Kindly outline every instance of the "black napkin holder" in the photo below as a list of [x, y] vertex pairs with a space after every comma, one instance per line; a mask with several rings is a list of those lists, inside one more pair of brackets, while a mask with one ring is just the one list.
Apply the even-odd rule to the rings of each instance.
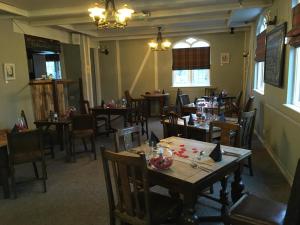
[[216, 162], [218, 162], [222, 161], [222, 155], [220, 143], [217, 144], [217, 145], [212, 152], [211, 152], [209, 156]]
[[155, 133], [151, 131], [151, 133], [149, 141], [149, 145], [153, 144], [151, 145], [156, 146], [158, 142], [159, 143], [160, 142], [159, 138], [154, 134]]
[[190, 114], [188, 122], [188, 125], [194, 125], [194, 122], [192, 114]]

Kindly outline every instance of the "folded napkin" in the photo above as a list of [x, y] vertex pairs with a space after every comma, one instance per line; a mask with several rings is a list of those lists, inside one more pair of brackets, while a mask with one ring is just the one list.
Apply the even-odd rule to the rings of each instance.
[[219, 142], [216, 147], [214, 149], [210, 154], [209, 156], [216, 162], [218, 162], [222, 161], [222, 154], [220, 144]]
[[188, 122], [188, 125], [194, 125], [194, 122], [192, 114], [190, 114]]
[[153, 144], [151, 145], [156, 146], [158, 142], [159, 143], [160, 142], [159, 138], [154, 134], [155, 133], [151, 131], [150, 140], [149, 138], [149, 143], [150, 145]]

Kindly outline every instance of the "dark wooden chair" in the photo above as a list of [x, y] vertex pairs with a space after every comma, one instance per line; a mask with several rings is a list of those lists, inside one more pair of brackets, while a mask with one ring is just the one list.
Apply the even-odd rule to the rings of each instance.
[[[174, 112], [172, 111], [162, 119], [161, 122], [163, 125], [164, 134], [164, 138], [166, 138], [172, 136], [176, 136], [183, 137], [187, 138], [188, 134], [187, 129], [187, 124], [186, 119], [181, 117], [177, 114]], [[183, 125], [179, 125], [178, 123], [180, 120], [183, 121]]]
[[183, 110], [183, 106], [187, 105], [191, 103], [189, 97], [190, 96], [186, 94], [182, 94], [178, 96], [179, 99], [180, 113], [182, 115], [184, 114]]
[[79, 114], [77, 115], [72, 115], [71, 118], [72, 124], [72, 128], [70, 136], [70, 142], [71, 152], [74, 159], [76, 160], [75, 141], [76, 139], [80, 139], [84, 142], [83, 143], [86, 153], [88, 150], [86, 142], [86, 139], [89, 139], [91, 143], [91, 152], [93, 152], [95, 161], [97, 157], [95, 145], [95, 134], [94, 119], [92, 115], [86, 114]]
[[248, 112], [252, 110], [254, 102], [255, 96], [250, 96], [247, 101], [243, 109], [243, 112]]
[[214, 96], [216, 94], [217, 88], [210, 87], [206, 87], [208, 88], [205, 88], [204, 93], [205, 96]]
[[[241, 127], [240, 138], [240, 142], [239, 147], [247, 149], [252, 150], [252, 139], [254, 131], [255, 121], [256, 113], [256, 109], [252, 110], [254, 111], [246, 112], [242, 112], [240, 115], [239, 119], [239, 123]], [[253, 176], [253, 171], [252, 160], [252, 156], [248, 157], [248, 164], [245, 164], [245, 166], [249, 167], [250, 175]]]
[[36, 162], [41, 162], [43, 175], [42, 179], [43, 183], [43, 189], [45, 193], [47, 189], [46, 186], [47, 173], [46, 169], [46, 165], [43, 146], [42, 145], [42, 135], [40, 130], [33, 130], [29, 131], [18, 132], [10, 133], [12, 132], [7, 133], [7, 138], [9, 153], [9, 168], [11, 177], [12, 189], [15, 199], [17, 196], [15, 177], [15, 169], [16, 165], [32, 162], [36, 178], [39, 179], [39, 176], [37, 167]]
[[[116, 225], [116, 220], [120, 220], [121, 224], [144, 225], [156, 225], [161, 224], [168, 220], [172, 216], [177, 217], [180, 215], [181, 207], [181, 203], [178, 199], [174, 199], [155, 193], [150, 192], [149, 187], [148, 169], [144, 153], [143, 155], [139, 155], [126, 152], [117, 153], [106, 151], [104, 147], [101, 147], [101, 151], [108, 198], [109, 207], [110, 225]], [[135, 179], [138, 173], [142, 178], [142, 184], [139, 179]], [[111, 178], [111, 174], [113, 174], [113, 179]]]
[[141, 144], [141, 135], [140, 128], [136, 126], [132, 127], [117, 130], [115, 134], [115, 147], [117, 152], [121, 151], [122, 150], [128, 150], [133, 148], [134, 147], [133, 138], [135, 135], [137, 138], [137, 146], [140, 146]]
[[[56, 130], [49, 129], [49, 127], [48, 127], [45, 129], [40, 128], [41, 134], [42, 132], [42, 137], [43, 147], [45, 150], [49, 150], [51, 152], [47, 152], [44, 154], [48, 155], [51, 155], [51, 158], [55, 159], [54, 144], [54, 138], [56, 134]], [[24, 110], [21, 110], [21, 119], [22, 117], [25, 124], [25, 128], [28, 129], [30, 129], [29, 128], [25, 112]]]
[[238, 96], [237, 94], [236, 100], [232, 102], [232, 114], [236, 115], [238, 116], [241, 111], [241, 103], [243, 92], [241, 91], [239, 91]]
[[290, 195], [289, 200], [287, 205], [277, 202], [270, 200], [264, 199], [251, 194], [245, 195], [232, 206], [229, 212], [230, 225], [300, 225], [300, 197], [299, 193], [300, 185], [300, 161], [299, 159]]
[[[103, 124], [104, 121], [105, 130], [107, 130], [105, 131], [109, 130], [108, 122], [108, 118], [104, 116], [98, 115], [94, 115], [95, 127], [96, 132], [98, 132], [98, 130]], [[92, 113], [89, 101], [85, 100], [83, 101], [84, 109], [83, 114], [92, 114]]]

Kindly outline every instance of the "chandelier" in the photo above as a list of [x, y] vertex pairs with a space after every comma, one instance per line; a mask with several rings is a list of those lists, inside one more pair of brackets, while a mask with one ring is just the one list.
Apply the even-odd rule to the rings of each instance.
[[127, 26], [127, 22], [131, 17], [134, 12], [134, 10], [130, 9], [126, 4], [121, 8], [117, 10], [116, 9], [115, 5], [114, 0], [105, 0], [105, 8], [101, 7], [100, 5], [96, 3], [94, 7], [87, 10], [91, 13], [89, 15], [93, 20], [98, 28], [102, 29], [115, 28], [123, 28]]
[[158, 27], [158, 31], [157, 38], [156, 40], [153, 40], [150, 42], [148, 44], [151, 50], [156, 51], [161, 51], [168, 50], [171, 46], [171, 42], [166, 39], [163, 39], [161, 31], [161, 27]]

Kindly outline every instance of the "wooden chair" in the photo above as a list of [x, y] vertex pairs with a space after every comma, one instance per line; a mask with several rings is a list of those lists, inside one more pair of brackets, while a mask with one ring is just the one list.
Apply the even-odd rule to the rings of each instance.
[[80, 114], [76, 115], [72, 115], [71, 117], [72, 125], [72, 129], [70, 137], [70, 142], [71, 152], [74, 159], [76, 160], [75, 144], [75, 140], [80, 138], [83, 142], [86, 153], [88, 150], [85, 140], [89, 139], [91, 143], [91, 152], [93, 152], [95, 161], [97, 158], [95, 144], [95, 137], [94, 120], [93, 116], [88, 114]]
[[29, 131], [26, 131], [14, 133], [7, 133], [7, 138], [9, 153], [9, 168], [11, 177], [12, 189], [15, 199], [17, 196], [15, 177], [15, 166], [17, 165], [32, 162], [36, 178], [38, 179], [39, 177], [38, 171], [37, 167], [36, 162], [41, 162], [43, 175], [42, 179], [43, 183], [43, 189], [45, 193], [47, 191], [46, 184], [47, 175], [45, 158], [44, 155], [44, 150], [42, 146], [42, 142], [41, 138], [42, 138], [40, 130], [33, 130]]
[[[144, 225], [156, 225], [161, 224], [169, 219], [170, 216], [176, 216], [180, 215], [181, 207], [181, 203], [178, 199], [174, 199], [155, 193], [150, 192], [149, 187], [148, 169], [144, 153], [141, 155], [133, 154], [126, 152], [117, 153], [106, 151], [104, 147], [101, 147], [101, 153], [108, 197], [110, 222], [110, 225], [115, 225], [117, 219], [120, 220], [121, 224]], [[142, 176], [142, 184], [139, 180], [135, 179], [137, 172]], [[114, 174], [112, 179], [110, 174]], [[140, 185], [142, 185], [142, 190], [140, 186]]]
[[299, 193], [300, 185], [300, 161], [299, 159], [290, 195], [289, 200], [287, 205], [277, 202], [270, 200], [264, 199], [251, 194], [245, 195], [232, 206], [229, 212], [230, 225], [269, 225], [300, 225], [300, 197]]
[[[139, 147], [141, 144], [141, 135], [140, 128], [135, 126], [136, 127], [131, 127], [117, 130], [115, 134], [115, 147], [117, 152], [119, 152], [123, 149], [124, 150], [128, 150], [134, 147], [133, 140], [133, 135], [136, 135], [137, 137], [137, 143]], [[121, 147], [120, 139], [122, 140], [123, 146]]]
[[[164, 138], [166, 138], [172, 136], [176, 136], [185, 137], [185, 139], [188, 135], [187, 134], [187, 124], [186, 119], [179, 116], [179, 115], [172, 111], [173, 112], [171, 112], [163, 118], [161, 122], [162, 122], [164, 131]], [[178, 124], [179, 120], [181, 120], [183, 121], [183, 125], [182, 126]]]
[[207, 87], [206, 89], [205, 87], [204, 95], [207, 96], [212, 96], [216, 94], [217, 88]]
[[[56, 158], [55, 157], [54, 146], [54, 139], [56, 131], [57, 130], [53, 130], [46, 128], [48, 129], [40, 129], [40, 130], [42, 134], [43, 149], [48, 150], [51, 151], [44, 154], [48, 155], [50, 154], [52, 159]], [[28, 129], [30, 129], [29, 128], [25, 112], [24, 110], [21, 110], [21, 119], [22, 117], [25, 124], [25, 128]]]
[[[95, 125], [95, 129], [97, 133], [98, 129], [99, 128], [103, 125], [102, 122], [103, 120], [104, 122], [105, 130], [109, 130], [108, 123], [108, 118], [104, 116], [99, 115], [95, 115], [97, 116], [94, 116]], [[89, 101], [85, 100], [83, 102], [84, 107], [84, 111], [83, 114], [92, 114], [92, 113]]]
[[241, 110], [241, 102], [243, 93], [244, 92], [240, 91], [237, 96], [235, 101], [232, 102], [232, 113], [238, 116]]
[[[246, 112], [242, 112], [240, 115], [239, 119], [239, 123], [241, 127], [240, 138], [240, 142], [239, 147], [244, 148], [251, 150], [252, 150], [252, 139], [254, 131], [255, 121], [256, 113], [256, 109], [252, 110], [254, 111]], [[246, 166], [249, 167], [250, 175], [253, 176], [252, 157], [250, 157], [252, 156], [248, 157], [248, 164], [244, 166]]]
[[250, 109], [252, 109], [255, 97], [256, 96], [250, 96], [248, 99], [248, 100], [243, 109], [243, 112], [248, 112], [252, 110]]

